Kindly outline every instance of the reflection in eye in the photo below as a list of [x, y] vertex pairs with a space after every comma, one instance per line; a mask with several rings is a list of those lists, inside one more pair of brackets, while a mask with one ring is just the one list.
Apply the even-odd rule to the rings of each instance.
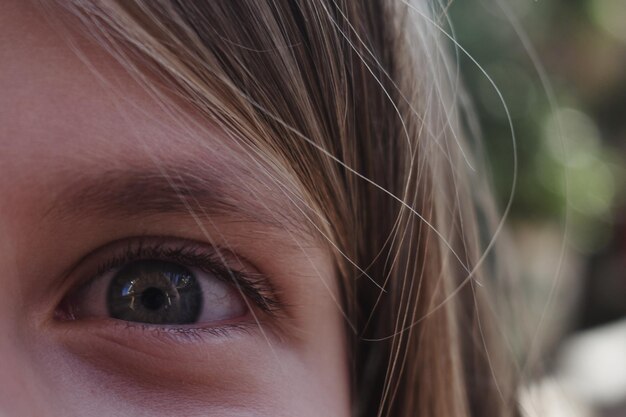
[[107, 296], [107, 307], [111, 317], [122, 320], [155, 324], [188, 324], [197, 322], [202, 313], [205, 320], [214, 321], [238, 317], [245, 314], [245, 303], [224, 283], [219, 281], [214, 277], [209, 276], [199, 280], [189, 269], [171, 262], [153, 261], [138, 261], [129, 264], [117, 272], [109, 284]]
[[270, 313], [276, 304], [266, 279], [257, 273], [238, 271], [223, 264], [224, 257], [217, 257], [215, 252], [196, 242], [166, 242], [141, 240], [121, 247], [120, 253], [114, 254], [100, 267], [94, 277], [68, 296], [60, 306], [62, 316], [74, 320], [100, 317], [156, 325], [180, 325], [216, 323], [244, 317], [250, 309], [245, 297]]

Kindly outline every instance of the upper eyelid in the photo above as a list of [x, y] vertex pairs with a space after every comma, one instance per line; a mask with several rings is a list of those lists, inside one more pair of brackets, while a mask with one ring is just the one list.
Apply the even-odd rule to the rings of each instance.
[[[219, 259], [218, 252], [226, 250], [197, 241], [169, 236], [141, 236], [112, 242], [91, 252], [80, 260], [78, 270], [84, 264], [93, 264], [82, 273], [87, 275], [75, 280], [70, 288], [65, 291], [63, 298], [72, 293], [85, 289], [100, 276], [111, 270], [134, 260], [146, 259], [167, 260], [198, 268], [215, 274], [217, 278], [231, 285], [235, 285], [260, 308], [269, 313], [274, 313], [280, 310], [281, 303], [268, 277], [259, 272], [245, 271], [238, 271], [224, 264], [224, 259]], [[239, 258], [243, 266], [247, 261]], [[95, 267], [93, 259], [96, 258]], [[227, 280], [224, 275], [229, 275]]]

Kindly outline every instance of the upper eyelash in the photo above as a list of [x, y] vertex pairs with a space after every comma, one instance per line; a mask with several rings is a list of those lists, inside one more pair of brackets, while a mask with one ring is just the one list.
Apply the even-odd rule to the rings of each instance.
[[274, 313], [280, 310], [281, 304], [277, 298], [276, 294], [267, 277], [259, 273], [244, 272], [227, 267], [221, 259], [217, 248], [212, 249], [206, 245], [196, 242], [177, 239], [159, 238], [142, 238], [130, 241], [123, 249], [115, 251], [115, 255], [99, 265], [94, 276], [90, 281], [113, 269], [132, 261], [153, 259], [179, 263], [184, 266], [193, 267], [212, 274], [217, 278], [230, 285], [234, 285], [257, 306], [267, 313]]

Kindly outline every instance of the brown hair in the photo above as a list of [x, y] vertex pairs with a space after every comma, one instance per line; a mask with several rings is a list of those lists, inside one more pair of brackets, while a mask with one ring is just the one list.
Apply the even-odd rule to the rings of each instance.
[[494, 279], [480, 256], [492, 229], [488, 188], [480, 177], [480, 160], [469, 161], [469, 144], [463, 139], [455, 97], [458, 89], [435, 25], [427, 17], [436, 14], [422, 5], [390, 0], [273, 0], [153, 1], [78, 0], [58, 3], [72, 10], [106, 48], [168, 105], [184, 114], [190, 107], [210, 124], [222, 128], [249, 153], [275, 169], [271, 178], [289, 197], [293, 186], [304, 197], [310, 220], [334, 254], [345, 310], [352, 378], [353, 415], [358, 416], [501, 416], [515, 413], [513, 403], [514, 387], [501, 371], [499, 356], [505, 351], [492, 343], [493, 333], [484, 306]]

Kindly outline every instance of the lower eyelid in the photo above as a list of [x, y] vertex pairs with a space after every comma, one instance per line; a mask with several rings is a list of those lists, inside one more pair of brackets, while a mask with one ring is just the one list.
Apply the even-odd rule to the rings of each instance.
[[252, 316], [235, 322], [226, 322], [210, 326], [182, 325], [158, 326], [142, 323], [130, 322], [109, 318], [95, 318], [56, 323], [63, 329], [58, 333], [62, 339], [62, 343], [69, 347], [78, 344], [86, 343], [91, 345], [95, 343], [102, 349], [109, 345], [162, 358], [171, 358], [172, 352], [183, 347], [188, 349], [194, 346], [203, 350], [213, 344], [220, 344], [227, 340], [231, 341], [240, 337], [254, 337], [259, 330], [259, 324]]

